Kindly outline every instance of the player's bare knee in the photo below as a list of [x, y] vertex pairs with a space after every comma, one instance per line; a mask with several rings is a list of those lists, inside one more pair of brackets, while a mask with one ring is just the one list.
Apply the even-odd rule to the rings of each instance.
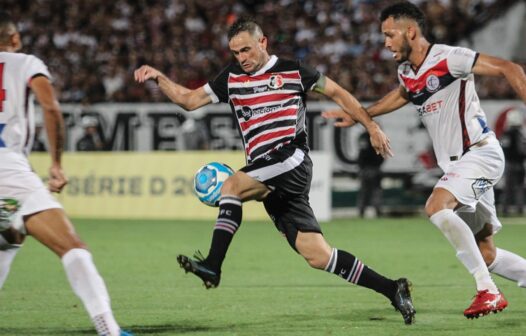
[[429, 217], [433, 216], [436, 213], [444, 209], [445, 209], [445, 207], [438, 203], [431, 200], [429, 200], [426, 202], [425, 209], [426, 215]]
[[235, 175], [231, 176], [225, 180], [221, 189], [221, 194], [224, 195], [239, 196], [240, 192], [239, 185], [240, 184]]

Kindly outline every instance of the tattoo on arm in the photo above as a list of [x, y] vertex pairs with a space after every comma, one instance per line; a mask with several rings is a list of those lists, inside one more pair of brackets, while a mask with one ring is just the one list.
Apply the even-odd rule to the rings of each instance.
[[326, 78], [324, 75], [320, 75], [320, 76], [314, 87], [313, 91], [323, 94], [324, 94], [325, 90], [326, 82]]

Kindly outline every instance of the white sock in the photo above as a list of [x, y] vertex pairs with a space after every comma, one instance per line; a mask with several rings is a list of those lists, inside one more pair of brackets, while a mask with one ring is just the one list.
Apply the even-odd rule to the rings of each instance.
[[526, 260], [518, 255], [503, 249], [497, 248], [496, 251], [496, 256], [494, 261], [488, 268], [490, 272], [497, 274], [507, 279], [517, 282], [518, 286], [526, 288]]
[[470, 273], [474, 276], [478, 291], [487, 289], [491, 293], [498, 294], [498, 290], [489, 273], [488, 269], [478, 248], [472, 232], [464, 221], [450, 209], [444, 209], [436, 213], [430, 217], [431, 222], [437, 226], [442, 232], [454, 248], [456, 252], [457, 257]]
[[11, 265], [16, 255], [20, 249], [20, 246], [14, 246], [10, 248], [5, 250], [0, 250], [0, 289], [2, 288], [9, 273]]
[[80, 298], [93, 322], [97, 331], [98, 335], [111, 336], [118, 336], [120, 333], [120, 329], [112, 314], [109, 296], [106, 287], [93, 262], [91, 253], [84, 249], [76, 248], [70, 250], [61, 258], [69, 281], [76, 295]]

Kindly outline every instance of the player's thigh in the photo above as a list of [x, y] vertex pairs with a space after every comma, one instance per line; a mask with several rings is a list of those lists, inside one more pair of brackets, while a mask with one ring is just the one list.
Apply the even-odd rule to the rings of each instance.
[[263, 199], [271, 191], [267, 186], [246, 174], [245, 172], [241, 171], [237, 171], [234, 175], [230, 176], [224, 183], [221, 189], [221, 195], [235, 195], [239, 197], [242, 201], [257, 200]]
[[307, 195], [303, 195], [292, 197], [288, 197], [277, 192], [272, 192], [263, 202], [266, 210], [276, 227], [284, 236], [291, 247], [297, 251], [296, 243], [299, 232], [303, 232], [322, 233], [321, 227], [316, 219], [312, 209], [309, 203]]
[[86, 248], [85, 244], [81, 241], [72, 224], [62, 209], [49, 209], [26, 216], [25, 220], [26, 232], [61, 257], [68, 251], [74, 248]]

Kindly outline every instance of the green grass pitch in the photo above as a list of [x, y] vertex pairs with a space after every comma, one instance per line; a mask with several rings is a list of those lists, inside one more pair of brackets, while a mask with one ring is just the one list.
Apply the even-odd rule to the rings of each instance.
[[[212, 222], [75, 220], [77, 229], [92, 251], [97, 265], [109, 289], [115, 314], [122, 327], [140, 335], [303, 335], [477, 335], [526, 335], [526, 290], [507, 280], [494, 277], [509, 301], [509, 307], [501, 313], [474, 320], [466, 320], [462, 314], [475, 293], [474, 282], [455, 257], [453, 249], [437, 229], [423, 217], [411, 218], [367, 220], [337, 220], [322, 225], [327, 239], [333, 246], [350, 251], [375, 270], [392, 278], [407, 276], [413, 283], [413, 298], [417, 311], [416, 325], [405, 326], [401, 317], [382, 296], [366, 289], [350, 285], [334, 275], [310, 269], [300, 256], [295, 254], [270, 222], [244, 222], [235, 238], [224, 265], [221, 285], [218, 289], [205, 290], [197, 278], [182, 271], [175, 261], [177, 253], [192, 254], [195, 248], [207, 253], [213, 226]], [[29, 238], [13, 265], [10, 276], [0, 294], [0, 335], [93, 335], [94, 331], [80, 302], [70, 289], [57, 257]], [[526, 256], [526, 218], [503, 219], [504, 228], [495, 238], [499, 246]]]

